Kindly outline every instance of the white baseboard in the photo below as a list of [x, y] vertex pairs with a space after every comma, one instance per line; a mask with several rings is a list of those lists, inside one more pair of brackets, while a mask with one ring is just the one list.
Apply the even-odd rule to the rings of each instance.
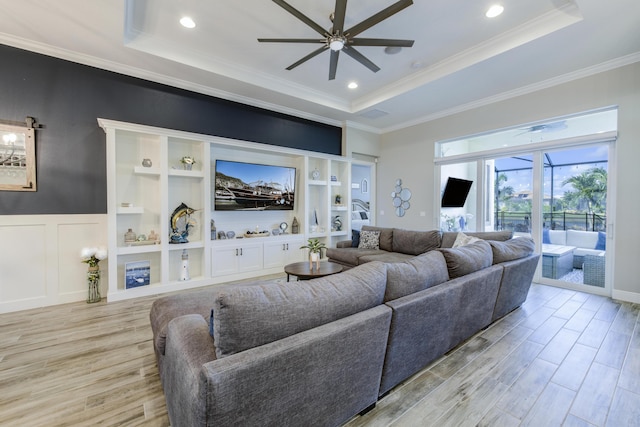
[[614, 289], [612, 292], [612, 299], [624, 301], [633, 303], [640, 304], [640, 293], [618, 290]]

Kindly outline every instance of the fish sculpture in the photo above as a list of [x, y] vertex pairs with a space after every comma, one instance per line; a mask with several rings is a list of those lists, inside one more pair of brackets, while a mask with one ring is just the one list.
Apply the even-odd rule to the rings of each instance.
[[[194, 213], [197, 210], [189, 207], [185, 203], [181, 203], [172, 213], [170, 219], [171, 232], [170, 239], [170, 243], [188, 243], [188, 239], [190, 223], [190, 215]], [[180, 230], [182, 222], [184, 224], [184, 228]], [[187, 217], [182, 221], [181, 222], [182, 217]]]

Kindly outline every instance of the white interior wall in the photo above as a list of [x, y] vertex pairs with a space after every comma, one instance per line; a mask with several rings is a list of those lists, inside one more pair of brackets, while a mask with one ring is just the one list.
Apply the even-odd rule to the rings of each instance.
[[[434, 194], [434, 146], [435, 142], [509, 127], [611, 106], [618, 106], [617, 169], [610, 171], [617, 186], [617, 200], [613, 231], [615, 258], [613, 263], [614, 285], [613, 297], [640, 303], [640, 282], [633, 266], [637, 259], [637, 243], [640, 239], [640, 228], [638, 224], [640, 201], [635, 187], [640, 153], [640, 62], [619, 68], [468, 111], [382, 135], [380, 157], [378, 165], [378, 225], [412, 229], [429, 229], [437, 227], [438, 222], [434, 217], [433, 203], [437, 200]], [[402, 219], [393, 215], [390, 193], [397, 178], [403, 178], [403, 185], [413, 190], [412, 207]]]

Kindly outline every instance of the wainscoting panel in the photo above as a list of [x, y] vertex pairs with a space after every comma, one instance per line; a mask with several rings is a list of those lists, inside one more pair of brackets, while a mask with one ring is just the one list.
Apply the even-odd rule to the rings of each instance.
[[[86, 273], [87, 265], [81, 262], [81, 250], [85, 247], [107, 246], [106, 227], [106, 215], [32, 215], [0, 216], [0, 305], [0, 313], [10, 312], [40, 307], [85, 300], [87, 295]], [[104, 274], [101, 284], [101, 291], [104, 296], [107, 288], [107, 259], [99, 263]]]

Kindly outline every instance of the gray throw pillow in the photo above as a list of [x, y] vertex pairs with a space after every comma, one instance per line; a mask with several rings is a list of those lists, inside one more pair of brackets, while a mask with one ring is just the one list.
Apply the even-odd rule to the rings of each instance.
[[492, 248], [493, 256], [493, 263], [495, 264], [523, 258], [532, 254], [535, 248], [535, 244], [533, 239], [529, 237], [517, 237], [504, 242], [492, 241], [488, 241]]
[[253, 286], [231, 285], [221, 287], [214, 292], [213, 309], [214, 319], [213, 324], [216, 355], [220, 358], [275, 341], [351, 315], [382, 304], [386, 285], [386, 265], [381, 262], [372, 262], [351, 269], [345, 272], [307, 281], [276, 283], [272, 282]]
[[435, 286], [449, 280], [447, 265], [444, 257], [442, 253], [438, 251], [431, 251], [413, 258], [404, 262], [387, 264], [387, 283], [384, 300], [386, 302]]
[[380, 235], [380, 231], [361, 231], [360, 235], [360, 239], [358, 247], [360, 249], [374, 249], [379, 250]]
[[378, 227], [367, 225], [363, 225], [360, 231], [376, 231], [380, 232], [380, 236], [379, 249], [391, 252], [393, 251], [393, 228]]
[[492, 265], [493, 255], [491, 246], [486, 240], [481, 240], [465, 246], [454, 248], [444, 248], [438, 249], [445, 257], [450, 278], [452, 279], [463, 276], [488, 267]]

